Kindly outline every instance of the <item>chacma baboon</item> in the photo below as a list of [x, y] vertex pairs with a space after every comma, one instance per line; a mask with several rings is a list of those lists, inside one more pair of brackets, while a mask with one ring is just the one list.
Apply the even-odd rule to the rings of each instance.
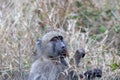
[[97, 76], [98, 78], [102, 77], [102, 70], [97, 68], [96, 68], [92, 70], [89, 70], [84, 73], [86, 80], [92, 80], [96, 78]]
[[79, 48], [81, 49], [76, 50], [74, 57], [75, 61], [75, 64], [78, 68], [80, 61], [81, 60], [79, 59], [84, 58], [85, 54], [86, 54], [84, 49], [83, 48]]
[[36, 53], [35, 57], [36, 57], [31, 67], [31, 68], [28, 80], [56, 80], [59, 78], [57, 78], [59, 73], [64, 71], [68, 66], [69, 64], [66, 60], [67, 56], [68, 58], [67, 48], [63, 38], [63, 35], [58, 31], [49, 31], [51, 32], [47, 32], [42, 38], [37, 40], [36, 44], [35, 55]]
[[36, 42], [35, 49], [35, 54], [36, 54], [38, 58], [43, 56], [46, 57], [55, 57], [62, 56], [66, 57], [69, 56], [67, 52], [67, 48], [63, 38], [63, 35], [59, 32], [55, 31], [51, 31], [51, 32], [46, 33], [42, 38], [37, 40]]

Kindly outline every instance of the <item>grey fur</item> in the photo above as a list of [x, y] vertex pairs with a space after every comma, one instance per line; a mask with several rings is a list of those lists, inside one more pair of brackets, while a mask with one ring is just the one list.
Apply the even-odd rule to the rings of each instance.
[[[61, 36], [62, 34], [56, 31], [57, 32], [53, 31], [51, 32], [49, 32], [45, 34], [42, 38], [37, 40], [35, 46], [35, 52], [34, 61], [31, 67], [30, 72], [28, 79], [29, 80], [58, 80], [58, 76], [62, 71], [63, 73], [65, 69], [69, 67], [67, 66], [66, 66], [60, 62], [59, 56], [57, 51], [55, 50], [60, 48], [58, 47], [54, 50], [53, 49], [53, 43], [49, 41], [54, 37], [57, 36]], [[50, 56], [55, 57], [55, 60], [52, 60], [48, 57]], [[70, 64], [65, 62], [68, 62], [64, 60], [66, 60], [66, 59], [61, 60], [66, 64]], [[58, 46], [62, 43], [61, 42], [57, 44], [56, 43], [56, 47], [58, 44]], [[69, 80], [67, 79], [62, 79], [65, 80]]]
[[64, 65], [60, 64], [62, 63], [57, 63], [57, 64], [49, 60], [40, 61], [39, 59], [35, 61], [32, 65], [30, 73], [28, 80], [57, 80], [57, 77], [59, 73], [60, 72], [64, 71], [65, 68]]

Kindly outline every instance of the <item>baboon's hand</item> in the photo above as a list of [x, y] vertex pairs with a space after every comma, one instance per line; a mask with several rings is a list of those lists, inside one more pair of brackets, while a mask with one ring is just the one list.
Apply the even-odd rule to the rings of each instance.
[[69, 63], [66, 57], [62, 56], [61, 58], [60, 56], [60, 62], [65, 66], [69, 67]]
[[74, 56], [76, 66], [78, 67], [80, 62], [80, 59], [83, 58], [84, 58], [85, 54], [86, 54], [84, 49], [82, 47], [81, 49], [77, 49]]

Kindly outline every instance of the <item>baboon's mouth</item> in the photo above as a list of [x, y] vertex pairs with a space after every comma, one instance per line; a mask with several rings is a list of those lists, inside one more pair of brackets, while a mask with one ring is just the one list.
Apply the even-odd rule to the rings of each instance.
[[64, 49], [60, 52], [63, 54], [64, 54], [68, 51], [65, 49]]
[[61, 55], [66, 57], [67, 55], [68, 57], [68, 53], [67, 50], [63, 50], [61, 53]]
[[96, 77], [101, 77], [101, 75], [99, 74], [97, 74]]
[[61, 53], [63, 54], [67, 52], [67, 50], [63, 50]]

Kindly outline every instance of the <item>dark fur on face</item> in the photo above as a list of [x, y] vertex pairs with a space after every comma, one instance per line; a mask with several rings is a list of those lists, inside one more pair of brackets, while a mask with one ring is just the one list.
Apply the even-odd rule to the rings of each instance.
[[53, 37], [50, 41], [53, 45], [53, 52], [55, 52], [57, 56], [67, 56], [68, 55], [67, 52], [67, 48], [62, 36], [57, 36]]
[[94, 68], [96, 69], [86, 71], [84, 74], [86, 78], [86, 80], [92, 80], [97, 77], [99, 78], [102, 77], [102, 70], [97, 68]]
[[62, 36], [57, 36], [53, 37], [50, 41], [53, 45], [53, 53], [54, 51], [55, 55], [51, 56], [48, 57], [53, 57], [53, 59], [56, 54], [56, 57], [59, 56], [60, 60], [61, 63], [66, 66], [69, 66], [69, 63], [67, 59], [68, 55], [67, 51], [67, 47], [64, 41]]

